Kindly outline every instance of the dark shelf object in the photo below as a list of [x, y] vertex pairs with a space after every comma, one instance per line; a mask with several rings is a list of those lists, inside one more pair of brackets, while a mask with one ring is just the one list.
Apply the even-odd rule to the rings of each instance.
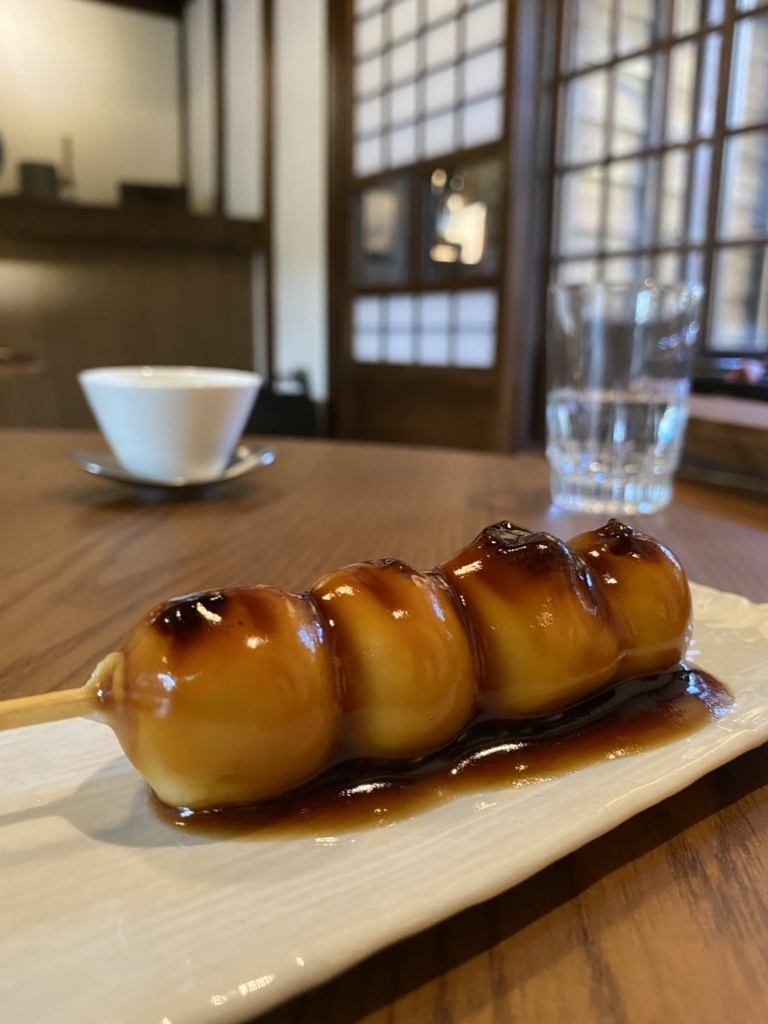
[[247, 254], [265, 245], [265, 230], [262, 221], [233, 220], [217, 216], [195, 216], [183, 210], [156, 208], [114, 208], [39, 201], [16, 197], [0, 197], [0, 244], [4, 241], [40, 244], [52, 243], [120, 248], [139, 248], [162, 250], [204, 250]]
[[179, 19], [182, 14], [185, 0], [94, 0], [112, 6], [128, 8], [143, 13], [156, 14]]

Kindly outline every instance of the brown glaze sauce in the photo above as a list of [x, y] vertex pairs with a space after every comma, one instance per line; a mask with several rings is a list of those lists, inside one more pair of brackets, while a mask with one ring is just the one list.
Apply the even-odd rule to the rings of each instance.
[[725, 686], [705, 672], [683, 665], [667, 673], [630, 680], [586, 700], [564, 712], [534, 720], [510, 722], [484, 721], [475, 722], [458, 737], [436, 753], [408, 761], [348, 761], [333, 767], [304, 787], [255, 806], [215, 811], [193, 812], [166, 807], [153, 797], [152, 806], [161, 817], [172, 824], [209, 835], [260, 839], [299, 836], [331, 836], [364, 828], [381, 827], [434, 806], [459, 794], [503, 787], [527, 785], [573, 772], [587, 765], [644, 751], [682, 738], [726, 713], [733, 702]]

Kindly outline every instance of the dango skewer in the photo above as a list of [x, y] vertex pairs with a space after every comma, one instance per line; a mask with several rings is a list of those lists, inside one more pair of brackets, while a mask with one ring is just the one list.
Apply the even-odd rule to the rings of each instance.
[[205, 810], [252, 804], [280, 795], [313, 779], [331, 765], [354, 758], [416, 759], [442, 747], [479, 719], [525, 720], [558, 712], [626, 679], [672, 669], [685, 654], [691, 631], [691, 598], [686, 576], [676, 557], [663, 544], [613, 519], [604, 526], [564, 542], [550, 534], [525, 530], [504, 521], [485, 528], [472, 543], [427, 572], [395, 559], [361, 562], [326, 574], [300, 595], [263, 584], [190, 594], [158, 605], [141, 620], [122, 649], [105, 656], [83, 688], [0, 702], [0, 730], [73, 717], [97, 718], [112, 727], [124, 752], [161, 801], [172, 807]]

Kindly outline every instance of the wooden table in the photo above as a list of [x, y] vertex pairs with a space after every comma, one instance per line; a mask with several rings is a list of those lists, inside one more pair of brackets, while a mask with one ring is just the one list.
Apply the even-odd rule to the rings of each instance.
[[[246, 582], [265, 582], [301, 590], [326, 570], [352, 561], [394, 555], [427, 568], [469, 541], [485, 524], [504, 519], [568, 536], [598, 522], [549, 509], [546, 468], [540, 455], [502, 455], [279, 439], [276, 464], [228, 485], [206, 500], [147, 502], [122, 486], [87, 477], [65, 458], [68, 449], [98, 446], [98, 438], [88, 433], [4, 431], [0, 436], [0, 542], [3, 588], [0, 696], [7, 697], [81, 685], [100, 656], [123, 642], [135, 622], [152, 604], [173, 594]], [[648, 1024], [695, 1021], [699, 1024], [766, 1020], [768, 1007], [768, 759], [764, 748], [747, 754], [486, 904], [477, 906], [381, 953], [320, 988], [264, 1016], [265, 1024], [385, 1024], [524, 1022], [528, 1024]], [[641, 525], [676, 550], [694, 581], [768, 601], [768, 504], [757, 499], [680, 483], [674, 505]]]

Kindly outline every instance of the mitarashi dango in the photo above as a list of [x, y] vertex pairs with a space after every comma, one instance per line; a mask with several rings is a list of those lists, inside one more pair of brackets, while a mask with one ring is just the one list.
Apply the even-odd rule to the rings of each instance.
[[112, 726], [124, 751], [163, 803], [199, 811], [257, 802], [298, 787], [337, 762], [357, 758], [418, 758], [443, 746], [479, 718], [528, 719], [561, 711], [629, 676], [666, 671], [684, 656], [691, 629], [691, 601], [686, 576], [666, 546], [616, 521], [564, 543], [548, 533], [526, 531], [505, 521], [486, 528], [471, 544], [426, 573], [396, 559], [359, 563], [328, 573], [301, 595], [264, 585], [193, 594], [156, 607], [139, 624], [124, 648], [103, 660], [89, 683], [99, 714]]
[[687, 577], [678, 560], [666, 546], [616, 520], [611, 520], [601, 528], [580, 534], [569, 541], [569, 548], [581, 557], [594, 573], [610, 607], [621, 649], [619, 677], [626, 678], [664, 671], [677, 664], [687, 648], [692, 628], [692, 603]]

